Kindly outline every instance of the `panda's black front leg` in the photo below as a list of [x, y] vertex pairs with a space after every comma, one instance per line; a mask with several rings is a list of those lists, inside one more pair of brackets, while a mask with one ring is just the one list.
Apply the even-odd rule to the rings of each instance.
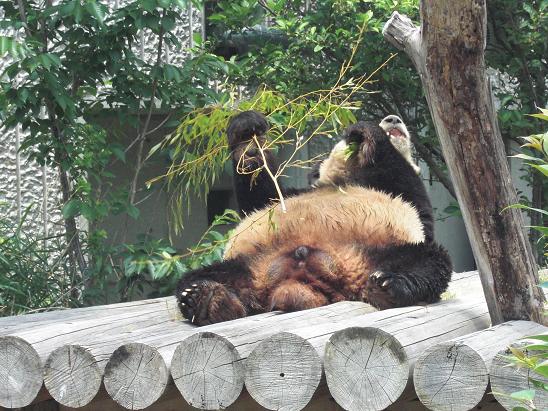
[[365, 299], [372, 305], [380, 309], [414, 305], [418, 303], [433, 303], [439, 300], [441, 295], [446, 289], [451, 278], [452, 266], [447, 252], [440, 246], [434, 243], [421, 243], [390, 247], [371, 253], [370, 260], [375, 270], [367, 279], [364, 291]]
[[176, 295], [182, 315], [196, 325], [205, 325], [244, 317], [251, 313], [260, 312], [262, 307], [259, 305], [257, 297], [254, 291], [251, 272], [244, 260], [234, 259], [220, 262], [187, 273], [179, 283], [177, 288]]

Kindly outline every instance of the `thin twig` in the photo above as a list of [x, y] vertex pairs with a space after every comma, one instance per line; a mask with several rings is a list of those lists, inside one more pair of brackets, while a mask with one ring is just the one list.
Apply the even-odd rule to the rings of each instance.
[[272, 180], [277, 192], [280, 201], [281, 209], [284, 214], [287, 210], [283, 194], [279, 185], [277, 177], [274, 176], [267, 163], [267, 162], [263, 147], [260, 145], [258, 140], [256, 136], [253, 136], [253, 139], [255, 142], [263, 160], [263, 166], [266, 171]]

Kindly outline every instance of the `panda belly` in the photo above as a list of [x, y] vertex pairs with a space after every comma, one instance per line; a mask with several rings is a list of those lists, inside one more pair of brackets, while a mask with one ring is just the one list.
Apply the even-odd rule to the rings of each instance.
[[424, 241], [424, 232], [418, 213], [414, 207], [400, 198], [394, 198], [387, 194], [375, 190], [357, 186], [347, 186], [343, 188], [333, 187], [324, 187], [310, 192], [286, 199], [286, 210], [285, 214], [279, 205], [254, 212], [247, 217], [236, 227], [225, 252], [225, 259], [267, 253], [272, 250], [294, 249], [301, 245], [308, 245], [320, 248], [332, 245], [334, 249], [345, 244], [353, 244], [365, 247], [386, 246], [392, 244], [419, 243]]

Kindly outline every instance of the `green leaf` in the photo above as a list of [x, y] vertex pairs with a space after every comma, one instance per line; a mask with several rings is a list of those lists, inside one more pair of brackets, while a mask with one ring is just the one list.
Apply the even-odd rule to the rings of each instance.
[[545, 215], [548, 215], [548, 211], [536, 208], [535, 208], [520, 204], [515, 204], [506, 207], [501, 211], [505, 211], [507, 209], [525, 209], [530, 211], [534, 211]]
[[172, 16], [167, 16], [162, 19], [161, 24], [165, 31], [171, 31], [175, 26], [176, 22], [174, 17]]
[[530, 389], [528, 390], [524, 390], [512, 393], [510, 396], [512, 398], [519, 401], [531, 401], [534, 399], [535, 395], [535, 391], [534, 389]]
[[521, 154], [518, 154], [510, 156], [508, 157], [514, 158], [518, 158], [526, 160], [531, 161], [543, 162], [544, 160], [540, 158], [524, 154], [520, 153]]
[[534, 164], [530, 164], [531, 166], [532, 167], [536, 169], [541, 172], [544, 176], [548, 177], [548, 164], [538, 165]]
[[184, 9], [186, 10], [187, 6], [187, 0], [174, 0], [173, 3], [179, 7], [179, 8]]
[[87, 12], [98, 20], [100, 24], [103, 24], [105, 13], [101, 5], [99, 4], [94, 0], [87, 0], [89, 1], [85, 4], [85, 8]]
[[139, 3], [144, 10], [151, 12], [155, 10], [157, 6], [157, 4], [156, 0], [141, 0]]
[[130, 204], [128, 204], [127, 210], [126, 210], [129, 216], [130, 216], [134, 219], [138, 219], [138, 218], [140, 214], [140, 210], [136, 207]]
[[541, 335], [535, 335], [524, 337], [524, 339], [530, 339], [544, 341], [544, 342], [548, 342], [548, 334], [543, 334]]
[[548, 114], [541, 113], [543, 114], [529, 114], [529, 116], [537, 118], [548, 121]]
[[83, 9], [81, 5], [79, 0], [77, 0], [75, 6], [73, 13], [73, 17], [74, 17], [76, 23], [78, 24], [82, 21], [83, 13]]
[[125, 163], [126, 161], [125, 151], [121, 148], [116, 146], [112, 146], [114, 147], [111, 147], [111, 152], [112, 150], [113, 155], [123, 162]]
[[543, 361], [543, 362], [537, 365], [533, 370], [533, 371], [546, 378], [548, 378], [548, 361]]
[[548, 227], [540, 226], [527, 226], [525, 227], [531, 228], [543, 234], [544, 235], [548, 235]]
[[74, 199], [68, 202], [63, 206], [62, 213], [63, 217], [66, 219], [70, 218], [79, 214], [81, 207], [82, 204], [80, 200]]
[[18, 43], [14, 38], [10, 37], [0, 36], [0, 56], [4, 56], [7, 52], [10, 55], [15, 58], [21, 58], [25, 57], [28, 53], [27, 47], [23, 44]]
[[313, 48], [315, 49], [313, 50], [315, 53], [320, 51], [324, 48], [323, 47], [322, 45], [317, 45]]

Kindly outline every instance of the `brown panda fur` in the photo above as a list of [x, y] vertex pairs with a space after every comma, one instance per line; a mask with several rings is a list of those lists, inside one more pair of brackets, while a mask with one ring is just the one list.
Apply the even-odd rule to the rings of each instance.
[[[254, 181], [248, 174], [235, 175], [237, 196], [243, 199], [248, 214], [235, 230], [225, 252], [224, 261], [188, 273], [179, 284], [176, 294], [183, 315], [198, 325], [203, 325], [276, 309], [291, 311], [315, 307], [344, 300], [360, 300], [368, 302], [381, 309], [437, 300], [446, 287], [451, 274], [451, 264], [445, 251], [433, 242], [431, 207], [422, 183], [409, 164], [392, 145], [378, 125], [370, 123], [360, 123], [346, 130], [343, 144], [357, 143], [359, 147], [355, 156], [345, 161], [345, 166], [320, 168], [320, 187], [299, 193], [286, 191], [286, 213], [273, 199], [274, 188], [263, 170]], [[235, 154], [257, 129], [265, 129], [263, 116], [255, 112], [244, 112], [233, 119], [228, 131], [230, 145]], [[262, 169], [262, 156], [256, 153], [247, 153], [245, 168]], [[271, 153], [267, 153], [268, 166], [275, 164]], [[236, 163], [242, 159], [234, 154], [232, 162]], [[329, 158], [340, 155], [335, 149]]]

